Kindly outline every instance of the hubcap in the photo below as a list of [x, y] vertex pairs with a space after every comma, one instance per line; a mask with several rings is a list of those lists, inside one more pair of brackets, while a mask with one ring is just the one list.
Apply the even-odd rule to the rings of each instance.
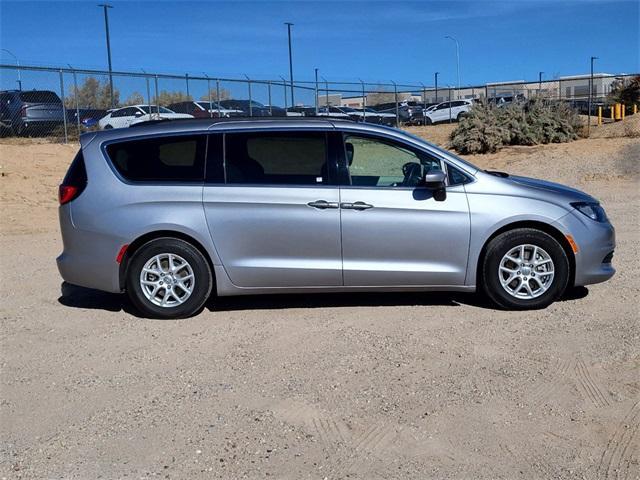
[[554, 275], [554, 264], [549, 254], [543, 249], [537, 246], [529, 244], [524, 244], [513, 248], [504, 255], [499, 265], [498, 276], [501, 285], [511, 296], [521, 299], [533, 299], [545, 293], [553, 283]]
[[176, 306], [185, 302], [193, 292], [195, 284], [195, 277], [192, 268], [188, 262], [178, 255], [169, 253], [162, 253], [151, 258], [144, 266], [140, 275], [140, 285], [143, 293], [148, 300], [158, 306], [167, 308]]

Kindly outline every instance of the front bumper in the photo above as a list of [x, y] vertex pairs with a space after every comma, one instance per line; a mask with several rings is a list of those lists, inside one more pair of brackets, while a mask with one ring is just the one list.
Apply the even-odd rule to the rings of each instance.
[[616, 273], [611, 261], [615, 247], [615, 229], [609, 222], [603, 223], [595, 222], [576, 210], [574, 210], [555, 222], [555, 226], [564, 233], [572, 236], [579, 250], [575, 255], [575, 273], [574, 286], [581, 286], [603, 282], [611, 278]]

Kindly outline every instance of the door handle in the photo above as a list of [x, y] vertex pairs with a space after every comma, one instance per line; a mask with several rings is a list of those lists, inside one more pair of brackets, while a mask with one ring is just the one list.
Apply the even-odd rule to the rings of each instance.
[[358, 202], [350, 203], [341, 203], [341, 205], [340, 205], [342, 209], [348, 209], [359, 210], [357, 211], [373, 208], [373, 205], [360, 201], [356, 201]]
[[318, 200], [316, 201], [307, 203], [308, 206], [318, 209], [335, 209], [339, 208], [339, 206], [337, 202], [328, 202], [324, 200]]

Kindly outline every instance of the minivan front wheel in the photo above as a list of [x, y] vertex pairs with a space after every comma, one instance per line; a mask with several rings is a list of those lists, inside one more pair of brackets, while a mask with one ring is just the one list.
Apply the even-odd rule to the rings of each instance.
[[200, 251], [186, 241], [173, 238], [159, 238], [145, 244], [135, 251], [127, 269], [126, 289], [131, 301], [140, 312], [149, 317], [167, 319], [188, 317], [198, 312], [207, 300], [212, 290], [212, 273], [208, 263]]
[[548, 234], [536, 229], [523, 228], [504, 232], [492, 240], [488, 246], [482, 268], [482, 285], [487, 295], [499, 306], [510, 309], [531, 309], [544, 308], [559, 298], [566, 289], [569, 277], [569, 263], [566, 253], [558, 241]]

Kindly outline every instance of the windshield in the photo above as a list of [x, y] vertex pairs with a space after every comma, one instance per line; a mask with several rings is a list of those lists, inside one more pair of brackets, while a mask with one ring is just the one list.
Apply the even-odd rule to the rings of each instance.
[[[147, 114], [152, 113], [157, 113], [158, 111], [158, 107], [156, 106], [151, 106], [151, 112], [149, 111], [150, 107], [148, 106], [140, 106], [136, 108], [138, 108], [143, 111]], [[175, 113], [173, 111], [163, 107], [159, 107], [159, 112], [162, 113]]]

